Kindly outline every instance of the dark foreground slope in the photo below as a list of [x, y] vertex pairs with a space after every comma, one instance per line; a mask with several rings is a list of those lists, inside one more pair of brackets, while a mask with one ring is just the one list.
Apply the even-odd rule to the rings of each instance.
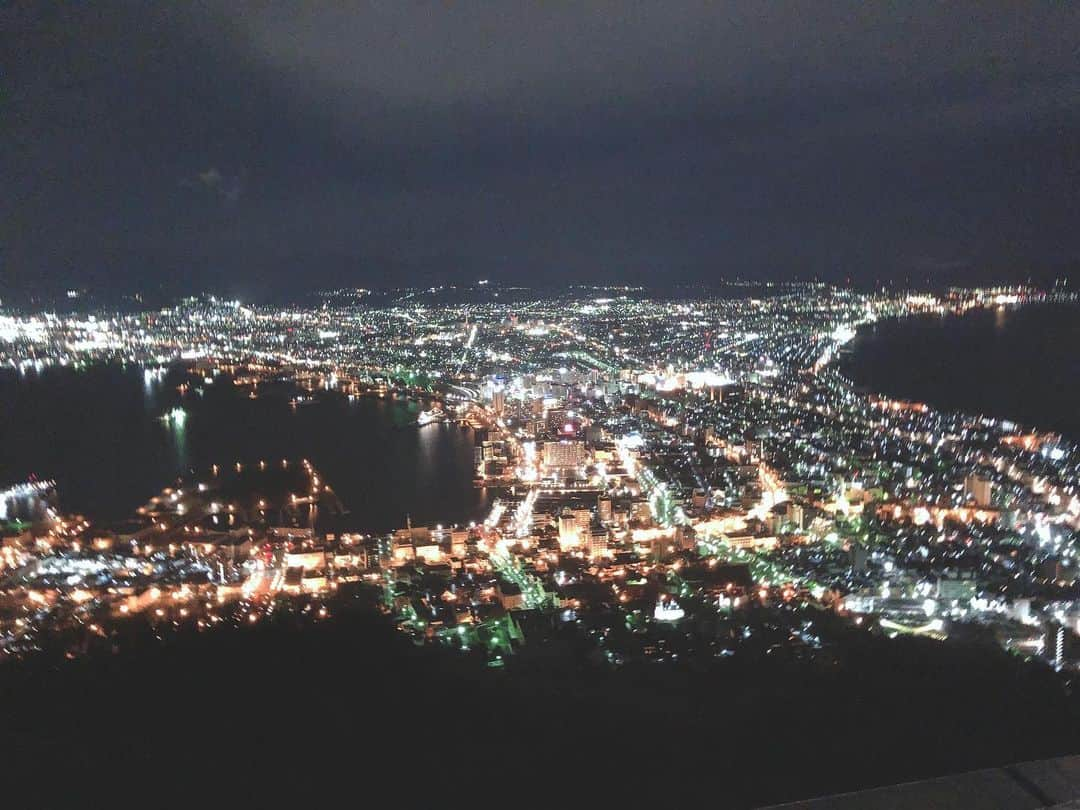
[[361, 609], [312, 627], [268, 626], [180, 637], [164, 645], [56, 665], [9, 666], [2, 674], [0, 736], [4, 794], [38, 793], [41, 806], [69, 803], [75, 796], [126, 803], [189, 798], [218, 803], [227, 795], [251, 805], [301, 796], [310, 804], [398, 801], [413, 804], [615, 802], [703, 800], [713, 807], [751, 806], [1080, 751], [1078, 703], [1057, 675], [990, 649], [854, 635], [839, 666], [827, 671], [796, 663], [751, 662], [695, 672], [665, 666], [614, 672], [591, 667], [560, 641], [534, 651], [505, 671], [493, 671], [466, 657], [417, 648], [376, 614]]

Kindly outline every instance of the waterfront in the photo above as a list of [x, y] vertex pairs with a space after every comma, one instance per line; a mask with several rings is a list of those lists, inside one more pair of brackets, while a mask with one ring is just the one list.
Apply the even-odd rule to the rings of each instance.
[[884, 320], [859, 332], [843, 359], [842, 368], [859, 386], [894, 397], [925, 402], [937, 408], [1009, 418], [1035, 427], [1062, 432], [1074, 440], [1080, 439], [1080, 306], [1073, 304], [1045, 304], [1014, 309], [975, 309], [961, 316], [929, 315]]
[[[0, 480], [19, 481], [30, 475], [57, 480], [62, 509], [107, 521], [125, 519], [135, 508], [187, 470], [207, 470], [211, 465], [265, 459], [308, 458], [327, 475], [350, 512], [345, 525], [359, 531], [386, 530], [404, 525], [407, 513], [417, 523], [466, 522], [483, 514], [486, 492], [473, 486], [473, 432], [450, 424], [415, 427], [418, 403], [362, 397], [352, 401], [333, 393], [317, 396], [316, 401], [293, 407], [282, 390], [252, 400], [225, 380], [181, 394], [175, 389], [187, 376], [178, 368], [160, 376], [114, 365], [95, 365], [83, 371], [57, 367], [23, 377], [6, 371], [0, 377]], [[187, 417], [180, 423], [163, 423], [158, 417], [182, 402]]]

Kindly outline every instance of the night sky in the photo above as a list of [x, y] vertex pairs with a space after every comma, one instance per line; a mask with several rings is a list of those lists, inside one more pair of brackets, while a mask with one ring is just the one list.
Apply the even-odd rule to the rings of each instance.
[[1080, 255], [1080, 5], [1066, 2], [890, 3], [416, 3], [242, 3], [42, 3], [23, 0], [0, 8], [3, 95], [0, 116], [0, 290], [74, 285], [112, 293], [147, 289], [303, 292], [313, 286], [492, 281], [530, 284], [580, 282], [712, 282], [733, 278], [912, 279], [1069, 263]]

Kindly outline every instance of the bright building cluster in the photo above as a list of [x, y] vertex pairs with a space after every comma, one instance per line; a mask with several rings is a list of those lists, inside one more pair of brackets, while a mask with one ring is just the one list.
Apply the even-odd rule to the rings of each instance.
[[[952, 290], [946, 294], [861, 294], [813, 284], [778, 285], [758, 299], [739, 294], [660, 299], [626, 288], [573, 288], [556, 297], [503, 288], [331, 292], [309, 307], [258, 307], [200, 297], [161, 311], [132, 314], [0, 314], [0, 363], [28, 374], [47, 366], [119, 361], [155, 369], [183, 363], [191, 386], [234, 385], [256, 397], [269, 384], [292, 386], [295, 405], [313, 400], [311, 395], [409, 397], [423, 401], [416, 431], [448, 423], [474, 432], [476, 483], [499, 493], [490, 512], [469, 525], [406, 526], [387, 535], [333, 529], [344, 507], [308, 461], [240, 459], [163, 491], [122, 526], [97, 526], [83, 517], [63, 515], [50, 482], [21, 483], [1, 493], [0, 650], [11, 656], [56, 649], [69, 657], [146, 632], [163, 641], [171, 633], [245, 627], [278, 617], [322, 621], [363, 592], [419, 644], [440, 644], [483, 656], [500, 667], [542, 641], [569, 637], [598, 662], [675, 661], [769, 655], [836, 663], [852, 631], [987, 641], [1065, 669], [1077, 667], [1080, 624], [1080, 452], [1070, 440], [986, 415], [948, 413], [859, 391], [834, 362], [860, 326], [882, 318], [1014, 306], [1064, 297], [1031, 289]], [[170, 424], [183, 425], [183, 407], [161, 414]]]

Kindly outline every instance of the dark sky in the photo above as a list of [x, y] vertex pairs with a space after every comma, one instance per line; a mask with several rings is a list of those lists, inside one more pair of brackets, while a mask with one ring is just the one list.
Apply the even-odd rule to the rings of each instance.
[[125, 291], [165, 284], [176, 290], [301, 291], [313, 285], [389, 285], [420, 281], [708, 281], [734, 277], [902, 278], [1070, 262], [1080, 254], [1080, 4], [1064, 2], [890, 3], [516, 3], [335, 3], [42, 3], [23, 0], [0, 8], [3, 90], [0, 119], [0, 282], [14, 289], [40, 283]]

